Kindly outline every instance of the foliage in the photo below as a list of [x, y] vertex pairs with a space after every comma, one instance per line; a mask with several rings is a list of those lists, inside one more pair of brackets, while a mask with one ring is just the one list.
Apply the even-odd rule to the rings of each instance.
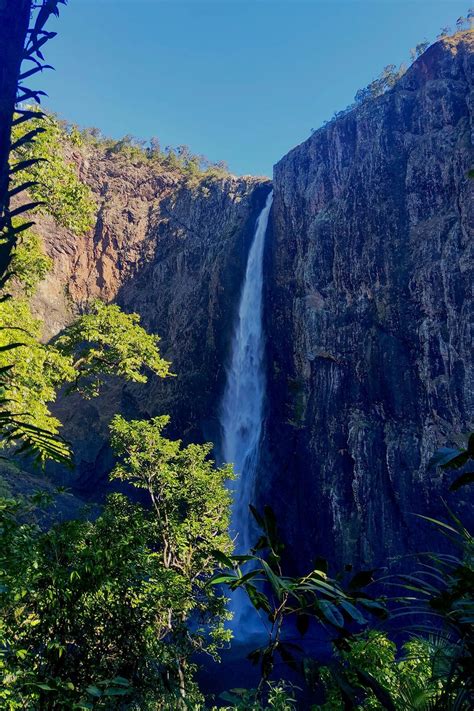
[[[91, 313], [74, 322], [53, 345], [40, 344], [41, 323], [32, 316], [28, 303], [21, 299], [0, 300], [0, 369], [3, 383], [1, 409], [13, 415], [12, 425], [5, 427], [4, 444], [23, 447], [27, 436], [34, 440], [37, 459], [42, 462], [53, 453], [55, 458], [66, 463], [70, 457], [69, 447], [59, 438], [47, 439], [48, 445], [34, 439], [37, 428], [54, 436], [59, 432], [60, 422], [51, 414], [50, 403], [54, 402], [58, 388], [68, 383], [70, 390], [77, 390], [83, 394], [96, 394], [104, 376], [117, 375], [133, 381], [146, 382], [145, 367], [161, 376], [168, 374], [168, 365], [159, 354], [156, 337], [147, 333], [140, 325], [137, 315], [122, 313], [118, 307], [95, 303]], [[11, 363], [11, 350], [15, 348], [15, 361]]]
[[[40, 203], [37, 211], [51, 214], [59, 224], [78, 234], [82, 234], [90, 230], [94, 223], [97, 209], [90, 188], [79, 179], [76, 167], [65, 159], [65, 135], [58, 120], [51, 114], [42, 114], [41, 131], [35, 136], [34, 140], [20, 146], [15, 151], [15, 157], [20, 161], [37, 161], [23, 170], [23, 175], [29, 183], [28, 190], [34, 200]], [[22, 124], [13, 128], [13, 138], [17, 141], [24, 136], [26, 130]]]
[[[473, 707], [474, 687], [472, 672], [474, 665], [474, 539], [462, 522], [448, 509], [449, 523], [420, 515], [449, 540], [453, 549], [451, 553], [429, 552], [418, 555], [418, 569], [411, 573], [397, 574], [394, 585], [407, 589], [407, 595], [394, 599], [402, 606], [398, 609], [390, 609], [391, 620], [405, 619], [416, 620], [405, 627], [404, 631], [412, 636], [403, 646], [401, 658], [397, 658], [397, 647], [386, 635], [374, 630], [345, 639], [343, 645], [336, 647], [333, 664], [318, 670], [326, 692], [326, 701], [320, 711], [335, 711], [346, 707], [403, 711], [410, 709], [424, 709], [431, 711], [466, 710]], [[432, 458], [431, 464], [454, 470], [463, 468], [472, 461], [474, 436], [470, 434], [466, 449], [442, 447]], [[472, 472], [463, 472], [450, 487], [453, 491], [472, 482]]]
[[147, 509], [118, 494], [111, 495], [97, 520], [74, 520], [54, 525], [49, 531], [41, 532], [18, 502], [2, 499], [0, 508], [1, 616], [0, 641], [4, 707], [14, 709], [30, 704], [39, 708], [113, 708], [116, 697], [131, 697], [140, 709], [153, 700], [154, 709], [181, 708], [179, 700], [197, 704], [202, 700], [193, 681], [190, 655], [198, 649], [214, 655], [230, 635], [222, 628], [227, 615], [224, 597], [206, 584], [216, 570], [212, 550], [229, 551], [232, 544], [227, 533], [229, 498], [224, 482], [229, 474], [228, 468], [216, 469], [208, 458], [210, 446], [188, 445], [165, 439], [161, 434], [167, 418], [128, 422], [117, 416], [112, 425], [112, 443], [121, 459], [112, 476], [144, 488], [154, 505]]
[[428, 641], [420, 638], [412, 638], [402, 646], [402, 656], [397, 660], [397, 646], [383, 633], [372, 630], [367, 634], [350, 639], [344, 649], [336, 650], [334, 660], [331, 665], [319, 668], [319, 675], [325, 688], [326, 702], [316, 708], [322, 711], [339, 711], [345, 707], [345, 703], [351, 703], [350, 708], [379, 710], [390, 709], [401, 711], [418, 708], [427, 708], [427, 704], [434, 702], [440, 695], [441, 685], [436, 677], [435, 666], [435, 646]]
[[91, 145], [105, 152], [107, 156], [115, 156], [137, 164], [144, 164], [182, 173], [187, 180], [201, 180], [207, 178], [221, 178], [229, 175], [229, 169], [224, 161], [213, 162], [203, 155], [194, 154], [188, 146], [182, 145], [176, 147], [168, 146], [162, 148], [158, 138], [153, 137], [148, 141], [141, 140], [131, 135], [127, 135], [117, 141], [103, 136], [100, 130], [94, 127], [81, 129], [73, 124], [61, 122], [66, 136], [71, 140], [80, 144]]
[[34, 292], [39, 282], [43, 280], [52, 267], [52, 259], [44, 253], [41, 240], [39, 236], [31, 229], [23, 232], [19, 239], [18, 243], [13, 251], [9, 269], [11, 274], [20, 285], [27, 296], [31, 296]]
[[[375, 98], [379, 97], [394, 87], [398, 80], [402, 78], [408, 69], [408, 63], [402, 62], [398, 67], [393, 64], [386, 65], [380, 74], [366, 86], [358, 90], [355, 94], [354, 101], [345, 108], [333, 114], [331, 121], [342, 118], [356, 108]], [[474, 22], [474, 10], [471, 8], [468, 12], [466, 18], [462, 16], [456, 21], [456, 31], [459, 32], [465, 29], [472, 29]], [[410, 59], [411, 63], [415, 62], [428, 48], [431, 43], [425, 39], [410, 49]], [[440, 29], [437, 39], [443, 38], [451, 34], [451, 28], [447, 26]], [[311, 133], [314, 133], [316, 129], [311, 129]], [[325, 124], [330, 123], [326, 120]]]
[[[11, 49], [13, 60], [10, 67], [18, 66], [19, 75], [10, 77], [7, 69], [3, 74], [4, 86], [11, 86], [14, 92], [4, 97], [3, 109], [0, 169], [0, 292], [4, 291], [8, 281], [15, 272], [15, 267], [21, 271], [25, 266], [25, 244], [19, 244], [19, 239], [34, 223], [19, 216], [38, 208], [38, 200], [31, 203], [20, 200], [21, 204], [12, 210], [10, 204], [13, 197], [24, 196], [26, 190], [35, 188], [35, 181], [28, 180], [28, 172], [39, 166], [39, 158], [20, 159], [12, 163], [12, 157], [30, 149], [33, 140], [45, 131], [41, 125], [28, 130], [28, 122], [42, 120], [43, 113], [25, 107], [18, 108], [14, 115], [15, 102], [39, 102], [44, 92], [29, 89], [24, 83], [26, 79], [50, 67], [44, 63], [43, 46], [57, 33], [45, 31], [45, 26], [51, 15], [59, 16], [59, 5], [66, 4], [67, 0], [38, 0], [38, 2], [25, 2], [14, 11], [19, 13], [9, 20], [7, 13], [13, 11], [12, 2], [4, 7], [7, 31], [16, 28]], [[10, 361], [0, 369], [0, 383], [2, 387], [0, 419], [0, 432], [3, 443], [21, 441], [23, 450], [41, 459], [48, 457], [63, 462], [69, 458], [68, 449], [59, 437], [37, 425], [20, 418], [3, 391], [5, 373], [11, 374], [14, 365]], [[10, 343], [3, 346], [1, 352], [9, 351], [12, 358], [19, 346]], [[0, 297], [1, 303], [8, 298], [8, 294], [2, 293]], [[45, 262], [37, 271], [36, 276], [46, 267]], [[22, 72], [25, 63], [30, 67]], [[16, 253], [16, 264], [11, 265]], [[32, 24], [28, 29], [28, 19]]]
[[189, 612], [186, 606], [192, 599], [194, 608], [206, 610], [211, 600], [217, 604], [216, 614], [217, 628], [211, 620], [211, 630], [217, 639], [228, 637], [219, 620], [224, 612], [222, 596], [215, 594], [215, 590], [206, 584], [217, 566], [211, 551], [217, 551], [222, 554], [230, 552], [232, 544], [228, 534], [230, 495], [225, 485], [232, 472], [228, 466], [217, 468], [208, 457], [213, 445], [190, 445], [183, 447], [181, 442], [167, 439], [163, 435], [163, 430], [170, 419], [166, 416], [153, 418], [149, 421], [139, 420], [128, 421], [116, 414], [111, 424], [111, 444], [120, 460], [112, 472], [112, 478], [131, 482], [136, 487], [148, 491], [156, 520], [156, 539], [160, 541], [162, 565], [169, 572], [172, 590], [183, 592], [183, 614]]
[[[44, 345], [39, 342], [41, 323], [32, 317], [28, 303], [20, 299], [10, 299], [0, 303], [0, 370], [2, 374], [2, 399], [0, 403], [1, 412], [6, 411], [12, 415], [11, 423], [4, 426], [4, 446], [16, 446], [20, 452], [30, 441], [34, 444], [37, 458], [42, 461], [53, 454], [56, 459], [67, 463], [69, 456], [69, 448], [60, 438], [54, 437], [59, 431], [60, 423], [50, 412], [48, 403], [53, 402], [56, 396], [56, 390], [62, 383], [74, 380], [75, 374], [70, 359], [64, 357], [55, 349]], [[35, 441], [37, 427], [45, 436], [45, 441], [40, 437]], [[14, 348], [15, 354], [13, 364], [11, 360], [11, 352]]]
[[170, 375], [169, 363], [160, 356], [158, 348], [159, 336], [147, 333], [140, 325], [140, 317], [136, 314], [126, 314], [116, 305], [108, 305], [96, 300], [90, 307], [90, 312], [76, 319], [54, 342], [54, 347], [64, 356], [70, 358], [77, 375], [74, 388], [87, 395], [97, 395], [105, 376], [116, 375], [131, 381], [143, 383], [147, 382], [147, 375], [142, 369], [146, 368], [162, 378]]
[[282, 572], [282, 554], [285, 547], [279, 539], [275, 517], [270, 507], [266, 506], [262, 515], [251, 505], [252, 513], [262, 534], [249, 555], [217, 556], [218, 560], [224, 568], [224, 572], [216, 575], [212, 584], [226, 584], [232, 592], [240, 587], [246, 592], [250, 602], [262, 619], [262, 630], [267, 630], [267, 644], [255, 650], [248, 657], [255, 664], [261, 664], [261, 681], [257, 692], [261, 692], [273, 669], [276, 655], [293, 670], [304, 672], [304, 663], [299, 646], [287, 641], [284, 635], [284, 627], [294, 622], [302, 637], [308, 632], [312, 620], [324, 626], [340, 640], [348, 635], [347, 626], [367, 626], [366, 616], [373, 615], [383, 618], [387, 615], [383, 600], [373, 598], [365, 589], [373, 580], [372, 575], [374, 571], [359, 572], [348, 580], [345, 590], [340, 579], [329, 578], [327, 561], [317, 558], [314, 568], [303, 577], [291, 577]]
[[[412, 574], [400, 576], [401, 581], [410, 592], [409, 596], [404, 602], [408, 609], [400, 611], [399, 616], [408, 615], [417, 615], [420, 620], [430, 619], [432, 626], [439, 629], [439, 634], [444, 647], [439, 673], [439, 678], [442, 683], [442, 692], [436, 708], [443, 709], [456, 708], [458, 703], [460, 709], [467, 698], [474, 699], [474, 683], [472, 672], [474, 665], [474, 540], [471, 534], [453, 513], [449, 511], [450, 523], [424, 517], [457, 548], [458, 553], [427, 553], [419, 555], [419, 568]], [[419, 633], [426, 633], [426, 625], [419, 622], [411, 626]]]
[[469, 471], [466, 470], [453, 481], [450, 487], [450, 491], [455, 491], [464, 486], [474, 483], [474, 432], [469, 436], [466, 448], [442, 447], [435, 453], [429, 463], [430, 467], [439, 466], [445, 470], [457, 470], [464, 467], [469, 464]]
[[274, 682], [268, 681], [265, 685], [262, 693], [254, 689], [233, 689], [220, 695], [221, 700], [230, 702], [232, 705], [224, 708], [223, 711], [230, 711], [230, 709], [237, 709], [240, 711], [294, 711], [297, 707], [297, 702], [295, 693], [296, 689], [291, 684], [280, 681]]

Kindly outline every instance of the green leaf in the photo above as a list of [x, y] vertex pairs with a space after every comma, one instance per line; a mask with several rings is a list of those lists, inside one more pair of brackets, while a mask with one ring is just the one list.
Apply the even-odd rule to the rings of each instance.
[[467, 485], [474, 483], [474, 471], [469, 471], [471, 472], [466, 472], [461, 475], [455, 479], [455, 481], [451, 484], [450, 489], [452, 491], [456, 491], [460, 488]]
[[259, 527], [263, 530], [265, 529], [265, 523], [263, 518], [252, 504], [249, 504], [249, 508]]
[[315, 570], [320, 571], [327, 575], [328, 573], [328, 561], [325, 559], [321, 557], [317, 557], [314, 562], [313, 566]]
[[123, 696], [128, 694], [132, 691], [126, 688], [114, 687], [110, 687], [105, 690], [104, 693], [105, 696]]
[[273, 548], [277, 542], [276, 537], [277, 537], [277, 533], [276, 518], [272, 508], [267, 505], [264, 508], [264, 515], [265, 529], [268, 535], [268, 536]]
[[120, 686], [129, 687], [131, 686], [130, 681], [125, 678], [120, 676], [115, 676], [111, 681], [111, 683]]
[[16, 173], [27, 169], [32, 167], [40, 162], [47, 162], [47, 159], [43, 158], [34, 158], [22, 161], [21, 161], [13, 165], [10, 169], [10, 174], [12, 175]]
[[259, 575], [259, 571], [255, 570], [253, 570], [238, 578], [237, 583], [238, 581], [238, 586], [241, 586], [248, 581]]
[[263, 609], [266, 613], [270, 613], [272, 609], [271, 605], [268, 599], [265, 594], [257, 590], [254, 585], [247, 583], [243, 586], [248, 595], [250, 601], [256, 610]]
[[216, 576], [210, 579], [209, 584], [214, 585], [221, 584], [225, 584], [237, 582], [239, 581], [239, 578], [235, 575], [223, 575], [217, 574]]
[[[0, 352], [3, 352], [18, 348], [19, 347], [27, 345], [24, 343], [18, 342], [14, 342], [16, 343], [5, 344], [7, 345], [0, 346]], [[12, 367], [10, 366], [6, 366], [10, 368]]]
[[257, 665], [259, 662], [262, 655], [263, 651], [261, 648], [257, 648], [259, 649], [254, 650], [249, 653], [248, 652], [247, 658], [253, 665]]
[[219, 550], [213, 550], [212, 553], [213, 557], [226, 568], [231, 568], [231, 570], [234, 566], [234, 561], [228, 556], [223, 552]]
[[42, 126], [37, 126], [37, 127], [23, 135], [16, 141], [11, 145], [10, 150], [13, 152], [23, 145], [31, 141], [38, 135], [45, 132], [47, 130]]
[[426, 516], [419, 514], [415, 514], [416, 516], [433, 524], [437, 526], [445, 529], [457, 535], [459, 535], [459, 531], [442, 521]]
[[458, 468], [468, 461], [469, 456], [467, 452], [454, 448], [442, 447], [435, 453], [428, 463], [429, 468], [439, 466], [445, 468]]
[[46, 683], [36, 682], [34, 682], [33, 685], [45, 691], [55, 691], [55, 689]]
[[396, 707], [387, 689], [380, 684], [372, 675], [355, 665], [352, 665], [362, 685], [371, 689], [376, 697], [387, 711], [397, 711]]
[[309, 626], [310, 618], [307, 614], [299, 613], [296, 618], [296, 625], [297, 629], [302, 636], [304, 636], [308, 630]]
[[318, 604], [321, 611], [327, 621], [334, 626], [341, 629], [344, 625], [344, 619], [342, 615], [338, 609], [334, 604], [329, 601], [325, 600], [319, 600]]
[[224, 701], [237, 705], [241, 700], [242, 699], [238, 696], [230, 693], [226, 691], [219, 694], [219, 698]]
[[10, 217], [15, 217], [25, 212], [31, 211], [38, 207], [39, 205], [43, 204], [45, 204], [40, 201], [37, 201], [22, 205], [17, 208], [10, 213]]
[[367, 620], [365, 618], [361, 613], [352, 603], [347, 600], [341, 599], [339, 602], [340, 606], [347, 612], [352, 619], [362, 625], [367, 624]]
[[468, 442], [467, 451], [470, 456], [470, 457], [474, 459], [474, 433], [471, 433], [468, 439]]
[[366, 608], [376, 616], [382, 619], [386, 618], [388, 614], [385, 606], [381, 603], [377, 601], [371, 599], [365, 598], [359, 598], [359, 604]]
[[284, 587], [279, 577], [272, 571], [270, 567], [266, 561], [262, 560], [261, 562], [267, 578], [269, 581], [276, 594], [280, 597]]
[[97, 686], [91, 685], [86, 688], [87, 693], [92, 696], [98, 698], [102, 696], [102, 692]]
[[280, 642], [278, 645], [277, 650], [281, 657], [283, 661], [287, 666], [295, 671], [299, 671], [301, 665], [290, 651], [288, 647], [285, 643]]

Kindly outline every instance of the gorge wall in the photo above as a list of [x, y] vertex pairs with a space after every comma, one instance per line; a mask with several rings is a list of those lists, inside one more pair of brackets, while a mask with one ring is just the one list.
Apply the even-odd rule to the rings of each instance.
[[104, 493], [112, 460], [108, 443], [108, 423], [116, 411], [130, 417], [149, 417], [164, 413], [172, 415], [167, 435], [197, 440], [218, 438], [214, 410], [224, 382], [224, 364], [227, 354], [238, 295], [256, 219], [270, 190], [270, 182], [264, 178], [211, 177], [194, 182], [177, 171], [169, 171], [140, 160], [132, 162], [121, 155], [87, 146], [72, 150], [67, 157], [77, 163], [80, 178], [92, 188], [98, 207], [97, 221], [93, 234], [78, 237], [59, 227], [47, 216], [39, 217], [36, 226], [54, 263], [53, 270], [40, 287], [33, 301], [34, 310], [45, 322], [45, 339], [54, 336], [93, 298], [118, 302], [125, 311], [139, 313], [145, 329], [161, 336], [160, 348], [162, 355], [171, 361], [175, 377], [164, 380], [151, 376], [145, 386], [111, 381], [99, 397], [86, 401], [76, 396], [60, 397], [54, 408], [64, 424], [63, 434], [74, 446], [76, 467], [73, 473], [50, 467], [55, 477], [82, 495], [94, 498]]
[[466, 176], [473, 163], [474, 54], [472, 32], [438, 42], [423, 54], [391, 91], [336, 120], [289, 153], [274, 168], [273, 234], [269, 240], [267, 295], [267, 331], [270, 335], [270, 422], [267, 429], [269, 477], [261, 478], [262, 498], [274, 500], [280, 518], [295, 535], [291, 544], [303, 561], [311, 558], [316, 550], [342, 562], [357, 560], [378, 562], [411, 546], [423, 546], [432, 534], [412, 513], [438, 512], [447, 489], [437, 472], [427, 471], [427, 462], [439, 445], [468, 429], [474, 419], [473, 322], [473, 182]]
[[[445, 488], [440, 472], [427, 471], [427, 461], [436, 447], [469, 428], [474, 418], [472, 352], [472, 276], [473, 200], [467, 173], [472, 166], [473, 50], [472, 32], [439, 41], [419, 58], [392, 90], [325, 126], [288, 154], [274, 167], [274, 203], [265, 256], [265, 320], [267, 337], [268, 391], [264, 441], [265, 461], [259, 481], [259, 501], [273, 504], [296, 564], [323, 553], [341, 562], [376, 562], [403, 551], [409, 539], [423, 546], [423, 530], [411, 512], [436, 511]], [[127, 417], [171, 413], [175, 435], [218, 441], [217, 413], [235, 311], [253, 227], [271, 186], [263, 179], [226, 177], [189, 184], [177, 176], [92, 150], [72, 153], [82, 179], [92, 187], [100, 208], [94, 234], [78, 239], [43, 217], [39, 226], [56, 266], [35, 297], [35, 308], [46, 320], [48, 336], [55, 334], [93, 296], [116, 301], [128, 311], [140, 312], [144, 326], [162, 336], [162, 353], [172, 361], [176, 378], [135, 386], [112, 385], [105, 396], [84, 403], [65, 397], [57, 405], [78, 458], [73, 487], [92, 498], [103, 492], [111, 459], [106, 439], [107, 421], [119, 408]], [[56, 473], [64, 482], [71, 482], [71, 474]]]

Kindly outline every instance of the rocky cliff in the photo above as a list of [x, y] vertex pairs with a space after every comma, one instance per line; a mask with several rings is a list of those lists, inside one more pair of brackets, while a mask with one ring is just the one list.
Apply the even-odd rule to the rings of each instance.
[[412, 512], [437, 511], [440, 494], [446, 494], [438, 473], [426, 469], [432, 452], [456, 433], [464, 433], [474, 420], [473, 322], [473, 183], [466, 175], [473, 165], [474, 37], [468, 32], [436, 43], [411, 67], [394, 89], [317, 131], [275, 165], [274, 177], [273, 233], [268, 243], [267, 330], [269, 337], [269, 404], [267, 477], [261, 479], [261, 498], [273, 500], [298, 558], [309, 560], [317, 550], [341, 561], [378, 562], [413, 545], [424, 546], [425, 528]]
[[53, 271], [40, 286], [33, 303], [35, 311], [45, 321], [45, 339], [55, 335], [93, 298], [119, 302], [124, 310], [138, 312], [145, 328], [161, 336], [160, 351], [171, 362], [176, 376], [165, 381], [152, 377], [144, 387], [111, 382], [100, 397], [86, 401], [74, 396], [60, 397], [55, 409], [64, 424], [64, 434], [74, 445], [76, 464], [75, 473], [56, 471], [55, 476], [81, 494], [95, 498], [103, 492], [111, 462], [110, 450], [107, 444], [108, 422], [118, 410], [130, 417], [147, 417], [167, 413], [173, 418], [168, 434], [201, 439], [205, 436], [218, 439], [213, 412], [222, 387], [225, 361], [239, 289], [256, 219], [270, 189], [269, 180], [249, 177], [214, 176], [191, 179], [176, 170], [168, 171], [145, 160], [131, 161], [121, 154], [86, 146], [71, 150], [66, 158], [75, 162], [82, 181], [91, 187], [98, 206], [97, 220], [93, 233], [80, 237], [60, 228], [48, 216], [39, 218], [37, 227], [54, 262]]
[[[264, 465], [259, 484], [260, 501], [274, 505], [296, 561], [323, 554], [345, 561], [377, 562], [425, 540], [412, 511], [436, 511], [443, 486], [441, 473], [426, 470], [428, 459], [437, 446], [468, 428], [474, 418], [472, 352], [472, 188], [466, 173], [472, 167], [473, 33], [463, 33], [436, 43], [415, 63], [391, 91], [323, 127], [275, 166], [273, 214], [267, 240], [265, 271], [265, 318], [268, 346], [268, 392]], [[172, 361], [176, 378], [140, 386], [112, 386], [105, 397], [85, 403], [63, 398], [59, 406], [67, 437], [71, 437], [78, 457], [74, 488], [93, 497], [102, 491], [111, 459], [106, 441], [107, 421], [117, 409], [130, 416], [171, 413], [176, 434], [218, 440], [216, 414], [230, 341], [230, 332], [255, 219], [271, 186], [264, 180], [230, 177], [189, 183], [181, 177], [96, 151], [72, 153], [82, 179], [92, 187], [100, 208], [94, 234], [79, 239], [44, 219], [40, 227], [56, 266], [36, 298], [35, 307], [45, 318], [51, 336], [92, 296], [118, 301], [126, 310], [140, 312], [145, 327], [162, 335], [162, 353]]]

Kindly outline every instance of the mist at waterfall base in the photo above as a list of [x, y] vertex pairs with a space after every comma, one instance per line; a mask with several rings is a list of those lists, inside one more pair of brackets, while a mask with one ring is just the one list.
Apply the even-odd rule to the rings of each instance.
[[[222, 460], [233, 464], [236, 479], [229, 484], [233, 494], [233, 503], [231, 519], [231, 534], [235, 541], [235, 554], [246, 554], [255, 542], [255, 531], [249, 512], [249, 504], [253, 503], [259, 463], [262, 428], [264, 413], [266, 383], [265, 368], [265, 340], [263, 328], [262, 298], [263, 290], [263, 262], [266, 230], [273, 199], [273, 190], [267, 197], [265, 205], [257, 219], [252, 243], [249, 251], [245, 275], [240, 296], [239, 306], [231, 346], [231, 352], [225, 388], [220, 409], [220, 421], [222, 434], [221, 449]], [[235, 638], [242, 639], [262, 633], [262, 625], [258, 616], [243, 590], [237, 590], [232, 594], [230, 603], [233, 619], [230, 624]]]

